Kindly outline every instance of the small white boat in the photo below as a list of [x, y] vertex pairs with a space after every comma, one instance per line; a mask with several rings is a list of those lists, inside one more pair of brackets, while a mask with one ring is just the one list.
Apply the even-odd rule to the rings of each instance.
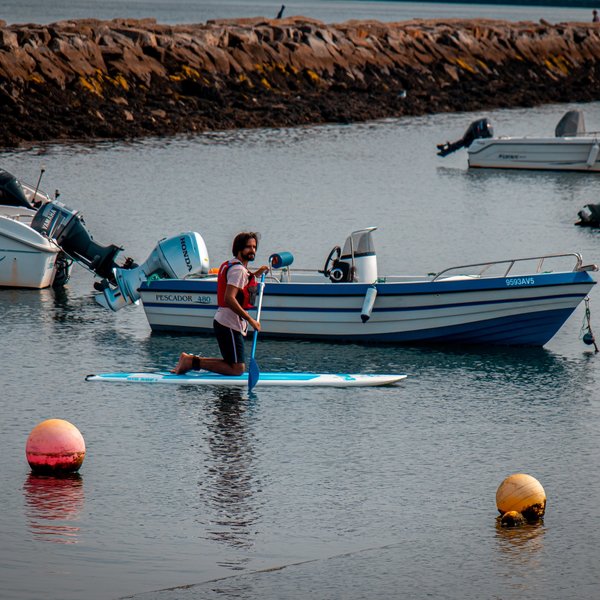
[[41, 235], [30, 227], [32, 216], [21, 212], [15, 213], [8, 211], [4, 207], [0, 207], [0, 287], [34, 288], [39, 289], [51, 286], [55, 279], [57, 262], [61, 249], [56, 243]]
[[544, 170], [600, 172], [600, 134], [596, 132], [586, 132], [582, 111], [568, 111], [556, 126], [555, 137], [494, 137], [492, 127], [488, 119], [482, 119], [471, 124], [463, 138], [457, 142], [438, 145], [439, 155], [445, 156], [463, 147], [467, 147], [469, 167]]
[[[74, 260], [98, 276], [111, 280], [113, 268], [117, 266], [115, 261], [122, 248], [115, 245], [102, 245], [96, 242], [87, 229], [80, 213], [67, 207], [38, 189], [39, 184], [35, 187], [22, 183], [9, 173], [0, 169], [0, 287], [40, 288], [63, 285], [69, 280], [71, 266]], [[130, 265], [130, 259], [125, 259], [125, 265]]]
[[68, 264], [64, 261], [61, 249], [56, 243], [32, 227], [32, 222], [37, 212], [34, 203], [40, 205], [51, 200], [46, 194], [18, 181], [12, 174], [0, 169], [0, 287], [44, 288], [54, 284], [58, 275], [61, 282], [68, 280]]
[[[550, 255], [528, 258], [518, 258], [459, 266], [424, 277], [378, 276], [377, 260], [372, 238], [373, 227], [353, 232], [348, 238], [342, 251], [338, 245], [331, 251], [322, 270], [291, 269], [289, 252], [271, 256], [271, 269], [264, 291], [261, 321], [261, 337], [279, 337], [329, 341], [410, 343], [419, 342], [496, 344], [541, 346], [550, 340], [596, 283], [588, 272], [597, 270], [596, 265], [584, 265], [580, 254]], [[217, 282], [215, 276], [192, 277], [182, 279], [166, 279], [151, 277], [143, 281], [130, 301], [136, 301], [140, 297], [152, 331], [194, 334], [213, 334], [212, 324], [217, 305]]]

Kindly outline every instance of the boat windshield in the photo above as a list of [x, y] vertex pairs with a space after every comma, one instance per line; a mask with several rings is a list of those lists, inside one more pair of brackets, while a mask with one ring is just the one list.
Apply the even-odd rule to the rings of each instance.
[[555, 137], [575, 137], [584, 135], [586, 131], [585, 126], [583, 113], [579, 110], [572, 110], [565, 113], [555, 128]]
[[358, 256], [375, 254], [375, 249], [371, 234], [376, 228], [369, 228], [353, 232], [353, 233], [348, 236], [343, 247], [342, 256]]

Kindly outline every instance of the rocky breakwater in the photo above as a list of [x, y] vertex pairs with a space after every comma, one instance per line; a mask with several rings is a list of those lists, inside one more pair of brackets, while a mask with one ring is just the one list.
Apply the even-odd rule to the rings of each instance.
[[597, 100], [600, 96], [600, 28], [593, 24], [512, 23], [496, 21], [415, 21], [395, 23], [353, 21], [331, 25], [301, 17], [276, 20], [244, 19], [175, 26], [158, 24], [153, 20], [65, 21], [47, 25], [7, 25], [0, 20], [0, 146], [8, 147], [47, 140], [125, 138], [247, 127], [288, 126], [312, 123], [345, 122], [447, 111], [534, 105], [542, 103]]

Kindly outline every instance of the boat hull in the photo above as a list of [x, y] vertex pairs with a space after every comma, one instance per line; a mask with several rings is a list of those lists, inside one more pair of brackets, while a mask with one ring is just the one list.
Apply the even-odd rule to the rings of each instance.
[[468, 149], [468, 159], [470, 167], [481, 168], [498, 168], [544, 170], [588, 171], [600, 172], [600, 154], [598, 150], [598, 140], [592, 137], [568, 138], [492, 138], [475, 140]]
[[60, 248], [53, 242], [42, 236], [31, 228], [27, 223], [8, 217], [0, 216], [0, 287], [15, 287], [41, 289], [52, 285], [56, 272], [56, 263]]
[[[364, 299], [370, 286], [366, 284], [318, 284], [268, 283], [265, 288], [261, 319], [261, 336], [346, 342], [435, 343], [464, 343], [541, 346], [550, 340], [595, 284], [588, 272], [569, 272], [518, 277], [376, 284], [377, 296], [369, 321], [362, 323], [361, 315]], [[141, 286], [139, 294], [152, 331], [197, 334], [213, 333], [213, 316], [217, 308], [215, 280], [156, 280]]]

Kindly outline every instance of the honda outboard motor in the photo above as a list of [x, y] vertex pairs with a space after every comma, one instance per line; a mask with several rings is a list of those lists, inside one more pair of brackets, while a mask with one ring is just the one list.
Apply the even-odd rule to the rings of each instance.
[[137, 303], [140, 297], [138, 290], [141, 284], [151, 278], [174, 278], [179, 279], [192, 274], [196, 275], [209, 274], [209, 261], [208, 252], [203, 238], [197, 232], [187, 232], [160, 241], [142, 265], [131, 263], [123, 267], [115, 267], [112, 271], [111, 277], [95, 283], [94, 287], [103, 293], [95, 296], [97, 302], [104, 307], [116, 311], [128, 305]]
[[352, 232], [346, 240], [342, 251], [339, 246], [334, 246], [327, 259], [323, 271], [320, 271], [334, 283], [356, 282], [367, 283], [373, 283], [378, 279], [377, 260], [371, 233], [377, 228], [372, 227]]
[[60, 202], [56, 201], [50, 201], [42, 206], [37, 212], [32, 221], [31, 227], [38, 232], [55, 241], [68, 256], [82, 264], [102, 278], [113, 278], [113, 269], [116, 257], [122, 248], [114, 245], [104, 246], [95, 242], [86, 227], [82, 218], [77, 211], [70, 209]]
[[494, 134], [492, 125], [488, 118], [484, 118], [479, 120], [472, 122], [467, 129], [463, 137], [459, 140], [453, 143], [447, 142], [444, 144], [437, 145], [438, 151], [437, 155], [444, 157], [453, 152], [464, 147], [468, 148], [475, 139], [480, 139], [491, 138]]

